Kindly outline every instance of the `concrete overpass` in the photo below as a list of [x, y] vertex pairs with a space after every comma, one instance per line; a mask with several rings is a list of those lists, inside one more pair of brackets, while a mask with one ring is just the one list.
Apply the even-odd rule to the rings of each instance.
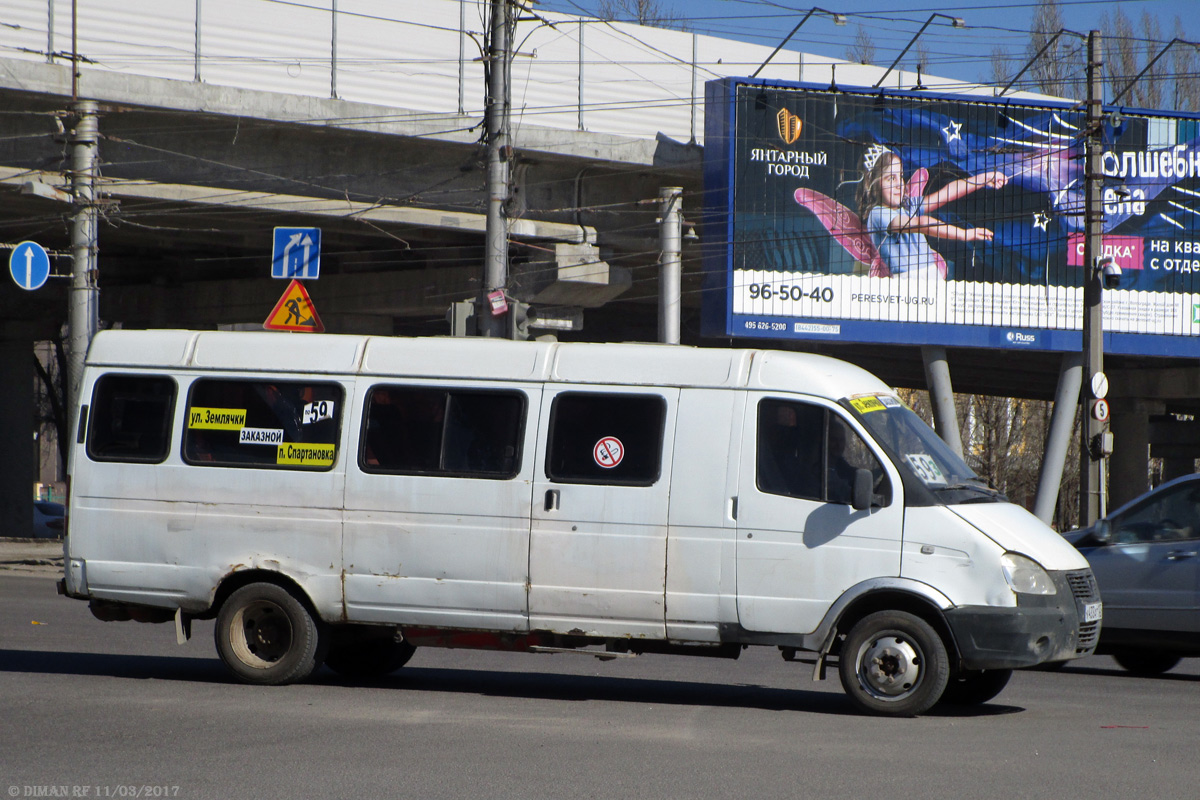
[[[306, 225], [323, 229], [322, 278], [308, 288], [330, 332], [444, 335], [449, 304], [476, 295], [482, 273], [486, 159], [479, 143], [482, 68], [461, 45], [474, 36], [464, 12], [480, 6], [476, 0], [431, 0], [420, 24], [380, 16], [390, 7], [378, 2], [340, 3], [332, 46], [312, 58], [273, 51], [286, 24], [269, 21], [290, 8], [262, 0], [202, 16], [199, 1], [192, 21], [147, 0], [103, 1], [88, 10], [77, 87], [64, 46], [65, 28], [39, 0], [15, 0], [14, 13], [26, 15], [13, 43], [0, 40], [0, 242], [38, 241], [56, 254], [49, 286], [32, 294], [0, 281], [0, 373], [6, 386], [33, 386], [32, 342], [52, 338], [65, 323], [69, 260], [68, 145], [73, 94], [100, 103], [99, 317], [104, 324], [131, 327], [259, 327], [284, 287], [268, 277], [272, 227]], [[701, 232], [702, 82], [707, 78], [752, 72], [771, 48], [632, 26], [593, 27], [587, 20], [526, 20], [523, 52], [535, 53], [542, 74], [517, 88], [527, 111], [514, 126], [512, 268], [516, 289], [528, 298], [555, 297], [585, 308], [583, 330], [562, 337], [593, 340], [653, 340], [657, 329], [657, 197], [661, 186], [683, 186], [685, 226]], [[950, 364], [957, 391], [1052, 398], [1061, 360], [1057, 354], [951, 351]], [[7, 391], [0, 402], [7, 462], [0, 483], [0, 511], [9, 519], [27, 512], [31, 451], [32, 396]], [[809, 347], [860, 363], [896, 386], [925, 387], [924, 366], [918, 349], [816, 344]], [[769, 65], [762, 76], [871, 86], [883, 70], [790, 53]], [[684, 239], [684, 342], [720, 346], [728, 342], [699, 340], [699, 241]], [[1151, 398], [1129, 389], [1131, 413], [1195, 412], [1186, 377], [1168, 378]], [[395, 85], [354, 69], [368, 62], [365, 52], [395, 32], [408, 31], [389, 64], [420, 65], [405, 73], [385, 68]], [[1123, 370], [1143, 374], [1177, 364], [1109, 359], [1115, 390], [1121, 390]], [[1121, 479], [1122, 495], [1144, 487], [1145, 458], [1130, 458]], [[1135, 453], [1142, 449], [1141, 422], [1118, 429], [1118, 449]], [[244, 27], [274, 32], [229, 59]], [[316, 48], [315, 22], [304, 27], [300, 50]], [[158, 61], [150, 56], [160, 44], [180, 56]], [[943, 88], [991, 94], [989, 88], [947, 83]], [[917, 76], [897, 70], [897, 86], [913, 85]], [[337, 46], [351, 24], [360, 35]]]

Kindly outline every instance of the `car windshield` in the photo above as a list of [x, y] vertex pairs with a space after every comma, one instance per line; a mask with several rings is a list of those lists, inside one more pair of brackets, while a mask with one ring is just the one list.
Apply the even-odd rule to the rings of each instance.
[[872, 394], [846, 398], [841, 403], [849, 408], [902, 468], [906, 468], [945, 503], [983, 502], [1003, 499], [1000, 493], [989, 487], [986, 481], [974, 472], [923, 420], [896, 397], [889, 394]]

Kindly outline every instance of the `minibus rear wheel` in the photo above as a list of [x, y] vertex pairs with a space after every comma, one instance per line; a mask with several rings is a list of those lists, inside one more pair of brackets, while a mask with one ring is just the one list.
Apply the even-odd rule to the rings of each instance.
[[284, 587], [271, 583], [250, 583], [232, 593], [222, 606], [217, 618], [215, 636], [218, 654], [227, 667], [244, 683], [278, 685], [304, 680], [319, 666], [324, 657], [322, 627], [301, 601]]
[[842, 645], [839, 657], [839, 673], [844, 690], [855, 705], [869, 713], [893, 716], [916, 716], [936, 705], [946, 687], [949, 674], [949, 662], [946, 648], [941, 638], [927, 622], [909, 612], [883, 611], [868, 615], [853, 626]]
[[415, 650], [414, 646], [403, 640], [397, 641], [392, 638], [375, 638], [332, 645], [325, 661], [325, 665], [343, 677], [353, 679], [366, 679], [383, 677], [392, 673], [404, 666], [411, 658]]
[[963, 670], [950, 679], [942, 696], [942, 703], [963, 706], [981, 705], [991, 700], [1001, 693], [1012, 677], [1013, 670], [1009, 669], [981, 670]]

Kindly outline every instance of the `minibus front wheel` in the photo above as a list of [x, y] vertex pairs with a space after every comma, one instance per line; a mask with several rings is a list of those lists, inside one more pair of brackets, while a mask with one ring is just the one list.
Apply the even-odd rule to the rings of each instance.
[[883, 611], [868, 615], [854, 625], [842, 645], [839, 657], [839, 673], [844, 690], [855, 705], [869, 713], [893, 716], [916, 716], [935, 706], [946, 687], [949, 675], [949, 662], [946, 648], [940, 636], [927, 622], [912, 614], [900, 611]]
[[320, 665], [324, 657], [322, 625], [298, 598], [286, 589], [276, 584], [261, 582], [248, 584], [232, 593], [222, 606], [217, 618], [215, 633], [217, 651], [221, 659], [237, 678], [247, 683], [277, 685], [304, 680]]

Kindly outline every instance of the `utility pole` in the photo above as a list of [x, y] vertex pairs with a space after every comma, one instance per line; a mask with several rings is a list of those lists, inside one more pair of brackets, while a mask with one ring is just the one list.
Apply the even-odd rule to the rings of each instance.
[[510, 86], [509, 82], [510, 46], [509, 35], [511, 18], [509, 0], [491, 0], [491, 19], [487, 58], [488, 77], [485, 116], [487, 155], [487, 181], [488, 203], [486, 217], [484, 275], [476, 317], [479, 335], [498, 338], [508, 335], [506, 313], [494, 314], [492, 301], [488, 296], [506, 290], [508, 275], [508, 223], [505, 207], [509, 197], [509, 160], [511, 156], [510, 127]]
[[74, 126], [70, 136], [71, 152], [71, 177], [74, 211], [71, 228], [72, 282], [69, 305], [68, 390], [70, 407], [76, 407], [87, 350], [98, 324], [97, 245], [97, 208], [95, 202], [95, 180], [98, 133], [97, 105], [94, 101], [82, 100], [74, 104]]
[[1099, 411], [1106, 387], [1103, 370], [1102, 294], [1104, 277], [1098, 263], [1103, 252], [1103, 209], [1101, 201], [1101, 182], [1102, 170], [1101, 135], [1103, 118], [1101, 72], [1102, 64], [1101, 33], [1093, 29], [1088, 39], [1086, 136], [1085, 147], [1085, 204], [1084, 281], [1082, 335], [1084, 370], [1083, 391], [1083, 422], [1081, 426], [1080, 523], [1085, 526], [1093, 525], [1104, 514], [1104, 482], [1103, 459], [1111, 449], [1105, 429], [1107, 414]]

